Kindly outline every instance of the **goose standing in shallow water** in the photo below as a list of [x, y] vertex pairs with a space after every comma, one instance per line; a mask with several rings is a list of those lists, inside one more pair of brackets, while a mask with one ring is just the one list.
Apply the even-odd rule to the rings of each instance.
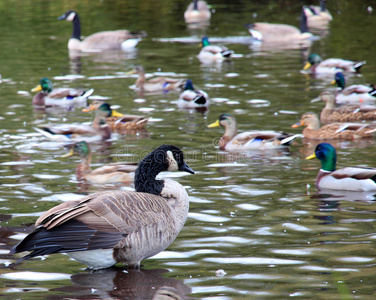
[[219, 141], [219, 148], [222, 150], [232, 151], [261, 150], [282, 148], [288, 146], [296, 138], [302, 135], [293, 135], [272, 131], [248, 131], [237, 134], [237, 123], [235, 117], [229, 114], [221, 114], [218, 120], [207, 127], [211, 128], [221, 126], [225, 128], [225, 132]]
[[112, 183], [125, 182], [129, 182], [134, 180], [134, 173], [136, 169], [137, 165], [136, 163], [121, 163], [123, 162], [108, 164], [104, 165], [93, 170], [90, 167], [92, 155], [90, 147], [85, 141], [81, 141], [69, 146], [71, 151], [62, 157], [69, 157], [75, 155], [80, 156], [81, 160], [80, 164], [76, 167], [76, 177], [78, 181], [83, 181], [100, 184]]
[[83, 40], [81, 40], [81, 30], [80, 19], [76, 11], [69, 10], [57, 19], [60, 20], [64, 20], [72, 22], [73, 26], [73, 30], [72, 35], [68, 43], [68, 49], [71, 50], [81, 51], [110, 50], [118, 50], [122, 49], [126, 50], [128, 49], [135, 48], [138, 43], [142, 37], [146, 35], [145, 33], [132, 32], [127, 30], [104, 31], [92, 34], [88, 36]]
[[82, 106], [86, 105], [87, 99], [94, 91], [93, 89], [87, 90], [68, 88], [60, 88], [54, 89], [51, 80], [47, 78], [42, 78], [39, 85], [32, 89], [32, 92], [39, 92], [33, 97], [32, 104], [36, 106], [62, 106], [67, 107], [78, 106]]
[[119, 262], [126, 264], [129, 268], [140, 268], [140, 264], [143, 259], [153, 256], [162, 251], [173, 242], [185, 223], [188, 214], [189, 202], [187, 191], [177, 182], [169, 179], [157, 180], [156, 176], [161, 172], [179, 170], [194, 174], [193, 170], [185, 163], [183, 153], [179, 148], [169, 145], [163, 145], [153, 151], [140, 162], [135, 173], [135, 186], [136, 192], [122, 191], [107, 191], [91, 194], [79, 200], [62, 203], [46, 212], [36, 221], [36, 229], [10, 250], [11, 254], [27, 251], [33, 252], [21, 258], [17, 262], [37, 256], [55, 253], [66, 253], [71, 257], [93, 269], [98, 269], [110, 267]]
[[337, 160], [335, 147], [328, 143], [321, 143], [316, 146], [315, 153], [307, 157], [306, 159], [318, 158], [321, 162], [321, 168], [316, 178], [315, 184], [318, 189], [329, 189], [353, 191], [376, 191], [376, 168], [348, 167], [336, 170], [336, 160]]

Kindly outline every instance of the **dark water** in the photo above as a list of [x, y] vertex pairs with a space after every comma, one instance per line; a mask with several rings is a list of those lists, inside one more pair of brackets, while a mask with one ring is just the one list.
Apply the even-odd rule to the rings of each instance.
[[[213, 146], [222, 134], [222, 129], [207, 129], [207, 124], [214, 122], [221, 113], [231, 113], [237, 117], [239, 130], [264, 129], [299, 133], [290, 127], [306, 111], [320, 112], [323, 103], [310, 103], [333, 78], [312, 78], [299, 73], [309, 52], [323, 56], [367, 60], [361, 75], [350, 78], [347, 83], [376, 83], [376, 65], [374, 32], [376, 15], [367, 13], [367, 6], [376, 7], [376, 1], [328, 1], [328, 7], [334, 18], [328, 29], [316, 31], [321, 37], [308, 47], [291, 49], [251, 45], [247, 43], [249, 36], [243, 24], [263, 20], [297, 25], [302, 1], [218, 1], [212, 4], [213, 14], [210, 26], [204, 29], [189, 29], [184, 22], [183, 13], [189, 1], [12, 1], [0, 2], [0, 25], [2, 29], [0, 55], [2, 82], [0, 86], [0, 167], [0, 217], [0, 296], [9, 299], [148, 299], [162, 286], [171, 286], [179, 296], [187, 294], [196, 299], [374, 299], [375, 273], [375, 195], [327, 191], [318, 193], [313, 185], [320, 162], [303, 160], [314, 150], [316, 143], [303, 140], [295, 141], [289, 152], [248, 153], [242, 156], [220, 152]], [[120, 106], [119, 111], [134, 114], [143, 114], [152, 118], [144, 135], [114, 136], [108, 145], [96, 146], [93, 161], [94, 167], [112, 161], [138, 161], [148, 152], [163, 143], [177, 145], [184, 150], [189, 164], [198, 173], [192, 176], [178, 173], [167, 173], [186, 187], [191, 198], [190, 212], [186, 225], [174, 243], [162, 253], [143, 262], [143, 270], [139, 272], [112, 269], [91, 273], [64, 254], [24, 262], [13, 269], [6, 267], [14, 258], [7, 255], [9, 248], [31, 230], [36, 219], [42, 212], [64, 201], [75, 199], [89, 192], [113, 188], [129, 189], [133, 186], [90, 186], [77, 183], [73, 174], [79, 158], [60, 159], [66, 151], [61, 144], [47, 141], [32, 129], [42, 123], [90, 122], [94, 116], [80, 110], [36, 111], [31, 107], [32, 89], [42, 76], [51, 78], [56, 86], [94, 88], [96, 95], [110, 98], [111, 104]], [[213, 102], [206, 114], [180, 110], [176, 107], [177, 93], [139, 96], [129, 88], [136, 79], [125, 74], [138, 64], [143, 65], [147, 73], [166, 72], [178, 77], [189, 77], [199, 87], [208, 92]], [[56, 21], [57, 16], [70, 9], [80, 12], [83, 35], [107, 29], [145, 30], [148, 34], [133, 53], [115, 52], [69, 56], [66, 44], [71, 33], [71, 23]], [[376, 166], [375, 141], [336, 143], [339, 166], [353, 165]], [[203, 65], [197, 59], [199, 37], [204, 33], [223, 42], [237, 54], [230, 63]], [[186, 42], [171, 42], [174, 37]], [[216, 273], [221, 268], [226, 274]]]

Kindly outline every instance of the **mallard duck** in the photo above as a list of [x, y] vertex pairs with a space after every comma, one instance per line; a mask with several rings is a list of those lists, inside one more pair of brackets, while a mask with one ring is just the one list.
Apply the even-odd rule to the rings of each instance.
[[336, 99], [337, 103], [376, 103], [376, 90], [373, 84], [369, 86], [360, 84], [356, 85], [352, 85], [348, 87], [345, 87], [345, 78], [342, 72], [338, 72], [335, 74], [335, 78], [332, 84], [337, 83], [339, 90], [336, 94]]
[[85, 90], [80, 89], [64, 88], [60, 88], [54, 89], [51, 80], [47, 78], [42, 78], [39, 85], [32, 89], [32, 92], [39, 92], [33, 97], [32, 104], [38, 106], [75, 106], [86, 105], [87, 99], [94, 91], [93, 89]]
[[306, 159], [318, 158], [321, 162], [321, 168], [316, 178], [315, 184], [318, 189], [329, 189], [353, 191], [376, 191], [376, 168], [348, 167], [336, 170], [336, 160], [337, 160], [335, 147], [328, 143], [321, 143], [316, 146], [315, 153], [307, 157]]
[[[120, 133], [124, 131], [144, 129], [149, 119], [143, 116], [133, 115], [124, 115], [112, 109], [108, 103], [104, 103], [103, 101], [95, 100], [91, 104], [88, 108], [82, 110], [85, 112], [96, 110], [100, 107], [102, 107], [102, 109], [107, 111], [107, 115], [106, 122], [109, 126], [113, 132], [117, 132]], [[96, 126], [99, 124], [95, 124], [94, 128]]]
[[248, 131], [237, 134], [237, 123], [235, 117], [226, 113], [220, 115], [218, 120], [207, 127], [212, 128], [221, 126], [225, 128], [225, 132], [219, 141], [219, 148], [222, 150], [233, 151], [254, 150], [261, 149], [259, 150], [274, 149], [288, 146], [295, 138], [302, 136], [300, 135], [293, 135], [272, 131]]
[[323, 25], [321, 24], [326, 24], [332, 20], [333, 18], [332, 16], [326, 7], [326, 0], [320, 0], [320, 6], [315, 6], [311, 5], [303, 6], [304, 11], [307, 18], [307, 22], [309, 27], [313, 27]]
[[320, 120], [322, 124], [326, 124], [336, 122], [353, 122], [365, 120], [376, 120], [376, 106], [364, 105], [356, 105], [336, 107], [336, 101], [335, 94], [329, 91], [323, 91], [320, 95], [320, 99], [326, 103], [325, 108], [321, 112], [320, 116]]
[[53, 141], [60, 142], [67, 142], [84, 140], [88, 142], [96, 142], [103, 141], [107, 140], [111, 138], [111, 131], [110, 127], [106, 123], [106, 119], [109, 114], [107, 105], [101, 105], [96, 111], [95, 119], [94, 120], [92, 126], [81, 124], [68, 124], [45, 126], [41, 128], [33, 128], [44, 136]]
[[92, 170], [90, 166], [91, 162], [92, 155], [90, 147], [85, 141], [81, 141], [69, 146], [71, 151], [62, 157], [69, 157], [74, 155], [78, 155], [81, 159], [81, 163], [77, 166], [76, 171], [76, 177], [78, 181], [84, 181], [92, 183], [102, 184], [109, 183], [126, 182], [133, 181], [134, 177], [134, 173], [138, 164], [132, 163], [114, 163], [105, 165]]
[[179, 107], [184, 108], [194, 108], [207, 107], [211, 104], [210, 103], [209, 97], [207, 93], [201, 90], [195, 90], [193, 86], [192, 80], [188, 79], [186, 82], [184, 90], [180, 95], [177, 103]]
[[302, 9], [300, 20], [300, 29], [290, 25], [284, 24], [277, 24], [262, 22], [257, 22], [253, 24], [248, 24], [246, 25], [252, 37], [256, 40], [268, 43], [278, 43], [295, 42], [310, 39], [313, 35], [309, 32], [307, 24], [307, 17]]
[[211, 13], [206, 1], [203, 1], [193, 0], [188, 6], [184, 13], [185, 22], [188, 23], [194, 23], [205, 22], [209, 21], [211, 17]]
[[306, 72], [313, 74], [327, 73], [334, 74], [340, 71], [345, 72], [355, 73], [359, 73], [361, 68], [367, 62], [363, 61], [359, 61], [355, 62], [356, 61], [347, 60], [339, 58], [331, 58], [323, 60], [318, 54], [314, 53], [309, 55], [308, 60], [303, 69]]
[[309, 139], [320, 140], [334, 139], [351, 140], [363, 138], [372, 138], [373, 134], [376, 130], [372, 126], [368, 124], [356, 123], [333, 123], [325, 125], [322, 127], [320, 127], [320, 122], [318, 116], [312, 112], [308, 112], [303, 114], [300, 121], [291, 127], [307, 126], [303, 130], [303, 134], [305, 138]]
[[132, 71], [127, 74], [138, 74], [138, 78], [135, 83], [135, 89], [145, 92], [168, 92], [174, 90], [181, 89], [184, 85], [185, 80], [180, 78], [157, 77], [146, 80], [144, 68], [141, 66], [136, 66]]
[[27, 251], [33, 251], [20, 259], [16, 263], [37, 256], [56, 253], [64, 253], [93, 269], [109, 268], [118, 262], [126, 264], [130, 268], [139, 269], [141, 261], [162, 251], [172, 243], [184, 225], [187, 218], [189, 206], [189, 199], [185, 188], [175, 181], [169, 179], [157, 180], [156, 176], [161, 172], [178, 170], [194, 174], [193, 170], [185, 163], [182, 152], [179, 148], [169, 145], [162, 145], [146, 156], [139, 164], [135, 173], [135, 192], [114, 190], [97, 192], [84, 197], [80, 200], [68, 201], [54, 207], [40, 216], [36, 222], [36, 229], [10, 250], [11, 254]]
[[228, 59], [229, 59], [234, 52], [226, 47], [221, 45], [212, 45], [209, 41], [208, 37], [204, 36], [205, 37], [202, 37], [201, 45], [202, 47], [198, 55], [198, 59], [202, 62], [221, 61]]
[[110, 50], [124, 49], [125, 50], [136, 47], [137, 43], [147, 34], [143, 33], [133, 32], [125, 30], [104, 31], [92, 34], [88, 36], [83, 40], [81, 40], [81, 28], [79, 15], [75, 11], [69, 10], [59, 17], [58, 16], [58, 20], [64, 20], [72, 22], [73, 26], [73, 30], [72, 35], [68, 43], [68, 49], [71, 50], [81, 51]]

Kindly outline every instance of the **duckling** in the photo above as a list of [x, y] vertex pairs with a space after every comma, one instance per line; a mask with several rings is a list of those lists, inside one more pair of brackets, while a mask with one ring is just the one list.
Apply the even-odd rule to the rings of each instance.
[[303, 114], [300, 121], [292, 126], [293, 127], [306, 126], [303, 131], [304, 137], [308, 139], [321, 140], [338, 139], [347, 140], [351, 140], [365, 138], [372, 138], [373, 134], [376, 130], [372, 126], [368, 124], [356, 123], [334, 123], [328, 124], [320, 128], [320, 122], [318, 116], [312, 112], [308, 112]]
[[352, 85], [348, 87], [345, 87], [345, 78], [342, 72], [337, 72], [335, 75], [335, 80], [331, 84], [337, 83], [339, 90], [336, 94], [336, 103], [376, 103], [376, 90], [374, 85], [369, 86], [360, 84], [356, 85]]
[[300, 20], [300, 29], [290, 25], [284, 24], [277, 24], [262, 22], [257, 22], [253, 24], [248, 24], [246, 25], [251, 35], [255, 40], [264, 42], [269, 43], [283, 43], [301, 41], [310, 39], [313, 35], [309, 32], [307, 24], [307, 18], [304, 12], [304, 9], [302, 9]]
[[366, 64], [366, 61], [355, 61], [347, 60], [339, 58], [331, 58], [323, 60], [318, 54], [314, 53], [309, 55], [308, 60], [303, 69], [306, 73], [315, 74], [319, 74], [326, 73], [333, 74], [339, 72], [339, 71], [353, 73], [359, 73], [362, 66]]
[[105, 105], [101, 105], [96, 111], [95, 119], [94, 120], [92, 126], [80, 124], [64, 124], [60, 125], [44, 126], [41, 128], [33, 128], [44, 136], [53, 141], [60, 142], [67, 142], [84, 140], [87, 142], [101, 142], [107, 140], [111, 138], [111, 131], [110, 127], [106, 123], [106, 119], [108, 115], [108, 107]]
[[320, 120], [322, 124], [326, 124], [336, 122], [353, 122], [365, 120], [376, 120], [376, 106], [356, 105], [336, 107], [336, 101], [335, 94], [329, 91], [323, 91], [320, 95], [320, 99], [326, 103], [325, 108], [321, 112], [320, 116]]
[[211, 104], [210, 103], [209, 97], [207, 93], [201, 90], [195, 90], [193, 86], [192, 80], [188, 79], [186, 82], [184, 90], [180, 95], [178, 101], [177, 105], [182, 108], [194, 108], [207, 107]]
[[129, 268], [139, 269], [141, 261], [162, 251], [172, 243], [184, 225], [188, 215], [189, 203], [188, 195], [184, 187], [177, 182], [169, 179], [157, 180], [156, 176], [161, 172], [179, 170], [194, 174], [193, 170], [185, 163], [183, 153], [179, 148], [169, 145], [162, 145], [153, 151], [140, 162], [135, 173], [135, 192], [114, 190], [97, 192], [84, 197], [80, 200], [76, 200], [65, 202], [51, 209], [40, 216], [36, 222], [36, 229], [11, 249], [10, 254], [26, 251], [33, 251], [20, 259], [16, 263], [37, 256], [56, 253], [64, 253], [93, 269], [109, 268], [118, 262], [126, 264]]
[[348, 167], [336, 170], [336, 160], [337, 160], [335, 147], [328, 143], [321, 143], [316, 146], [315, 153], [307, 157], [306, 159], [318, 158], [321, 162], [321, 168], [318, 173], [315, 184], [318, 189], [328, 189], [354, 191], [376, 191], [376, 168]]
[[131, 48], [135, 48], [138, 43], [146, 34], [144, 33], [133, 32], [126, 30], [102, 31], [88, 36], [83, 40], [81, 40], [81, 30], [80, 19], [78, 13], [71, 10], [69, 10], [59, 17], [58, 16], [58, 20], [64, 20], [72, 22], [73, 26], [73, 30], [72, 35], [68, 43], [68, 50], [85, 51], [112, 50], [118, 50], [122, 49], [126, 50]]
[[262, 150], [273, 149], [289, 146], [290, 143], [296, 138], [302, 135], [293, 135], [271, 131], [248, 131], [237, 134], [237, 123], [235, 117], [226, 113], [220, 115], [218, 120], [207, 127], [212, 128], [221, 126], [225, 128], [225, 132], [219, 141], [219, 149], [223, 150], [232, 151], [257, 150], [258, 149]]
[[40, 80], [40, 84], [31, 90], [33, 92], [39, 92], [33, 97], [32, 104], [36, 106], [79, 106], [86, 105], [87, 99], [94, 91], [93, 89], [86, 90], [67, 88], [62, 88], [54, 89], [51, 80], [47, 78], [43, 78]]
[[184, 13], [185, 22], [188, 23], [194, 23], [205, 22], [209, 21], [211, 17], [211, 13], [206, 1], [203, 1], [193, 0], [188, 6]]
[[[107, 111], [106, 123], [107, 123], [113, 132], [122, 133], [128, 133], [129, 130], [137, 130], [144, 129], [149, 119], [143, 116], [133, 115], [124, 115], [112, 109], [109, 104], [102, 101], [97, 100], [93, 101], [89, 107], [82, 110], [85, 112], [96, 110], [102, 106], [102, 109]], [[95, 124], [93, 127], [97, 126], [99, 124]]]
[[84, 181], [97, 184], [101, 184], [134, 181], [134, 173], [138, 164], [130, 163], [117, 163], [109, 164], [99, 167], [94, 170], [90, 167], [92, 155], [90, 147], [85, 141], [81, 141], [70, 145], [71, 150], [67, 154], [61, 157], [69, 157], [74, 155], [78, 155], [81, 159], [81, 163], [77, 166], [76, 171], [76, 177], [78, 181]]
[[315, 27], [319, 26], [323, 24], [326, 24], [334, 19], [326, 7], [326, 0], [320, 0], [320, 6], [312, 6], [314, 5], [303, 6], [304, 11], [307, 18], [307, 22], [309, 27]]
[[138, 78], [135, 83], [135, 89], [145, 92], [168, 92], [174, 90], [181, 89], [184, 85], [184, 79], [174, 78], [161, 77], [157, 77], [146, 80], [144, 68], [141, 66], [136, 66], [129, 74], [138, 74]]
[[228, 59], [229, 59], [234, 52], [226, 47], [221, 45], [212, 45], [209, 41], [208, 37], [204, 36], [205, 37], [202, 37], [201, 45], [202, 47], [198, 55], [198, 59], [202, 62], [221, 61]]

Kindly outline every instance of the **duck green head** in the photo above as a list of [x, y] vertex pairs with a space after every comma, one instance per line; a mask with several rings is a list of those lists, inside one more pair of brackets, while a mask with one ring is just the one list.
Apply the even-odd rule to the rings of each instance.
[[210, 44], [209, 40], [207, 36], [203, 36], [205, 37], [202, 37], [201, 46], [204, 47], [210, 45]]
[[40, 80], [40, 84], [31, 90], [32, 92], [36, 92], [41, 91], [49, 93], [53, 90], [53, 85], [51, 81], [47, 78], [43, 78]]
[[306, 159], [310, 159], [317, 158], [321, 161], [321, 168], [322, 170], [331, 172], [335, 171], [336, 167], [336, 163], [337, 159], [336, 152], [335, 148], [330, 144], [328, 143], [321, 143], [316, 146], [315, 153], [307, 157]]
[[303, 68], [303, 70], [306, 70], [312, 66], [315, 65], [320, 64], [318, 63], [322, 62], [322, 58], [317, 54], [316, 53], [309, 55], [308, 60], [306, 64]]
[[193, 85], [192, 80], [188, 79], [185, 84], [185, 86], [184, 90], [194, 90], [194, 89]]
[[336, 83], [339, 88], [344, 89], [345, 87], [345, 78], [342, 72], [337, 72], [335, 75], [335, 79], [331, 82], [332, 84]]
[[70, 146], [71, 147], [70, 151], [66, 154], [61, 157], [69, 157], [75, 155], [79, 155], [81, 158], [86, 157], [90, 154], [90, 149], [88, 144], [84, 141], [80, 141]]
[[104, 103], [100, 105], [96, 111], [96, 115], [98, 116], [102, 116], [106, 118], [110, 117], [112, 114], [112, 110], [109, 104], [108, 103]]

